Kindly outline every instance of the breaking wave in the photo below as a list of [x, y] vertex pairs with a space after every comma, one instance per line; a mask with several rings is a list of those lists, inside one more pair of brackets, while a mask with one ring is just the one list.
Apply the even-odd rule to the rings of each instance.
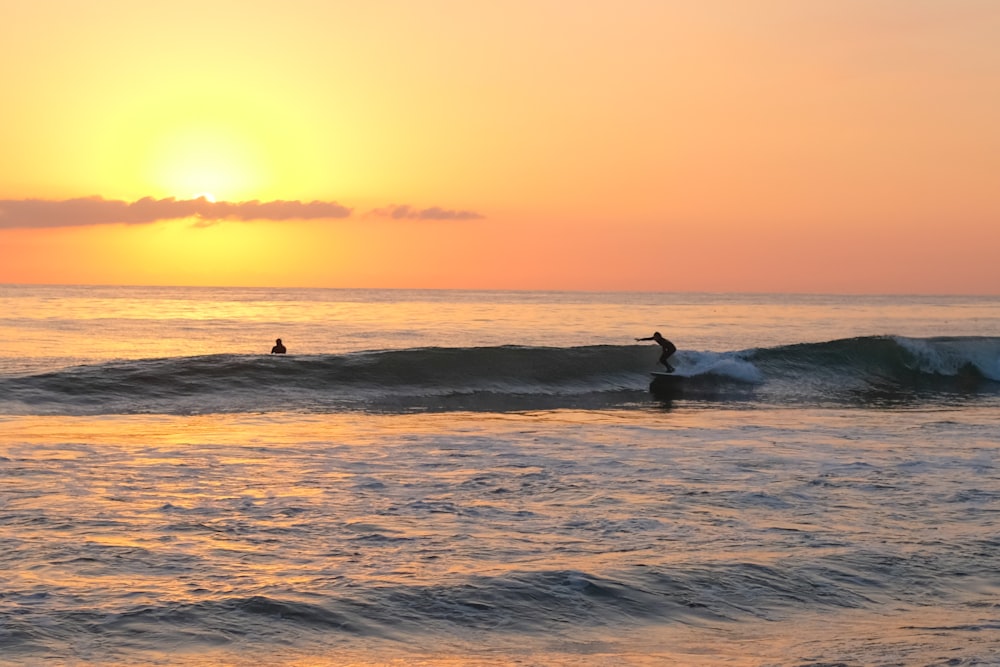
[[677, 371], [666, 387], [648, 383], [659, 350], [646, 346], [416, 348], [321, 355], [215, 355], [122, 361], [70, 367], [47, 373], [0, 377], [0, 414], [119, 414], [142, 413], [183, 414], [237, 412], [374, 410], [379, 411], [457, 410], [500, 411], [565, 407], [606, 408], [649, 400], [649, 389], [659, 397], [719, 400], [737, 399], [775, 403], [888, 403], [913, 400], [933, 400], [1000, 393], [1000, 337], [909, 338], [876, 336], [728, 352], [679, 351], [674, 359]]

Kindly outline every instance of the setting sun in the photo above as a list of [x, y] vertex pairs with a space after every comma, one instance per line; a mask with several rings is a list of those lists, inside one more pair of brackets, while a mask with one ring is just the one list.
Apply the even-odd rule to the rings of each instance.
[[173, 196], [183, 196], [191, 192], [198, 192], [208, 200], [250, 198], [247, 194], [257, 191], [266, 180], [264, 167], [251, 138], [242, 136], [225, 128], [209, 127], [204, 128], [190, 127], [166, 132], [151, 142], [147, 159], [149, 179], [158, 184], [164, 193]]

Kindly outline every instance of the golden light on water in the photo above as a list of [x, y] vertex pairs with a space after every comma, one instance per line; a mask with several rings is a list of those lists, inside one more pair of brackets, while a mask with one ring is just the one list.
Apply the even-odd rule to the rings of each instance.
[[[335, 582], [346, 568], [374, 588], [398, 578], [420, 582], [436, 567], [436, 577], [491, 574], [474, 568], [457, 569], [444, 551], [428, 562], [410, 548], [440, 531], [468, 537], [460, 515], [438, 514], [432, 523], [352, 504], [350, 488], [405, 448], [407, 437], [440, 437], [442, 424], [454, 424], [455, 415], [403, 415], [391, 417], [332, 415], [294, 418], [245, 415], [116, 416], [99, 419], [60, 417], [5, 417], [0, 454], [12, 461], [60, 462], [70, 474], [66, 484], [18, 496], [13, 503], [20, 511], [33, 509], [71, 523], [91, 557], [85, 562], [54, 557], [45, 566], [20, 573], [22, 584], [114, 591], [135, 589], [127, 604], [199, 609], [202, 604], [241, 602], [252, 607], [257, 599], [239, 591], [249, 580], [264, 601], [273, 589], [309, 608], [324, 609], [314, 596], [298, 600], [292, 591], [307, 591], [320, 582]], [[449, 645], [373, 642], [373, 650], [355, 643], [332, 649], [302, 631], [285, 645], [268, 647], [266, 663], [283, 667], [320, 665], [458, 667], [497, 667], [525, 663], [552, 665], [609, 664], [648, 667], [665, 664], [746, 667], [839, 646], [848, 652], [857, 647], [848, 638], [859, 634], [885, 646], [925, 644], [931, 627], [939, 634], [943, 610], [928, 605], [894, 610], [889, 621], [864, 609], [802, 613], [779, 622], [741, 623], [706, 619], [680, 610], [677, 623], [612, 629], [589, 628], [586, 641], [561, 651], [557, 638], [538, 645], [513, 632], [508, 644], [494, 634], [488, 655]], [[203, 634], [133, 650], [132, 660], [211, 667], [243, 667], [255, 664], [248, 651], [230, 647], [225, 634], [207, 624]], [[376, 534], [398, 541], [404, 564], [365, 559], [352, 549], [323, 552], [322, 535], [338, 534], [349, 543]], [[307, 566], [299, 567], [300, 550], [288, 537], [304, 519], [294, 510], [312, 506], [330, 510], [310, 520], [330, 520], [308, 547], [316, 551]], [[481, 478], [484, 470], [460, 467], [434, 474], [437, 483], [415, 500], [422, 503]], [[612, 566], [619, 553], [602, 566], [584, 551], [572, 557], [574, 542], [564, 544], [557, 561], [566, 571], [591, 572]], [[693, 553], [676, 544], [677, 572], [727, 563], [723, 554]], [[215, 569], [156, 567], [164, 556], [216, 563]], [[628, 494], [607, 496], [607, 517], [630, 517]], [[124, 626], [134, 623], [137, 632], [155, 633], [155, 624], [107, 609], [108, 616]], [[496, 418], [513, 433], [539, 424], [530, 414]], [[740, 562], [777, 564], [771, 552], [749, 551], [749, 545], [739, 553]], [[710, 524], [754, 522], [747, 513], [735, 518], [713, 506]], [[475, 434], [483, 427], [480, 416], [459, 417], [460, 432]], [[300, 456], [319, 436], [331, 451], [320, 458]], [[678, 414], [682, 421], [670, 425], [680, 433], [690, 431], [703, 416]], [[390, 465], [381, 478], [389, 485], [410, 474]], [[43, 523], [25, 525], [18, 538], [30, 541], [36, 532], [50, 529]], [[521, 521], [549, 507], [542, 486], [535, 507]], [[604, 656], [602, 646], [612, 642], [635, 647]], [[531, 467], [517, 469], [523, 480], [545, 478]], [[466, 509], [486, 511], [501, 500], [485, 500]], [[516, 550], [517, 535], [492, 537]], [[480, 524], [475, 538], [486, 540], [493, 528]], [[581, 509], [596, 498], [581, 495], [577, 500]], [[347, 506], [325, 505], [336, 494]], [[746, 415], [722, 416], [734, 425]], [[171, 611], [164, 609], [162, 623], [171, 623]], [[512, 573], [532, 568], [520, 561]], [[152, 476], [160, 481], [153, 486], [142, 484]], [[619, 428], [604, 432], [612, 441]], [[245, 616], [251, 625], [260, 611]], [[204, 637], [219, 638], [216, 644], [206, 644]], [[380, 556], [395, 558], [392, 547]], [[337, 461], [324, 471], [322, 461]], [[266, 615], [258, 623], [274, 622]]]

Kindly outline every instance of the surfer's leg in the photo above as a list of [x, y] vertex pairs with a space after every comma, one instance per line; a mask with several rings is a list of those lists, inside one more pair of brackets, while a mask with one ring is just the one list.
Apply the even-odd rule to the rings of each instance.
[[669, 355], [665, 353], [661, 355], [659, 362], [665, 367], [665, 368], [668, 373], [672, 373], [675, 369], [669, 364], [668, 359]]

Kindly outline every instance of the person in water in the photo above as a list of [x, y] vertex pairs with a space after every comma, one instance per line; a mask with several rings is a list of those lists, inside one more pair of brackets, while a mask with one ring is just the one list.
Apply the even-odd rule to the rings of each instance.
[[674, 367], [668, 363], [668, 358], [676, 352], [677, 348], [672, 342], [665, 338], [658, 332], [654, 332], [653, 336], [642, 338], [636, 338], [635, 341], [654, 341], [661, 346], [662, 352], [658, 362], [664, 365], [668, 373], [674, 372]]
[[271, 354], [286, 354], [286, 349], [282, 342], [280, 338], [276, 339], [276, 344], [272, 347]]

